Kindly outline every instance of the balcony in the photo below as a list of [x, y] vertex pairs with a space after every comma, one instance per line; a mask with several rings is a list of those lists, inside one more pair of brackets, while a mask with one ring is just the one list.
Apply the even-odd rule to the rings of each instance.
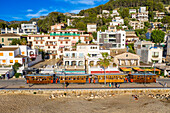
[[54, 33], [50, 33], [50, 36], [80, 36], [80, 34], [76, 34], [68, 33], [60, 33], [58, 34]]

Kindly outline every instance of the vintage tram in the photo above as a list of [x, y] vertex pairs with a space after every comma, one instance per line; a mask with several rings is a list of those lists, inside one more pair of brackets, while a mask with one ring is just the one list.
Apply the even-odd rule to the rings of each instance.
[[25, 77], [26, 81], [26, 83], [37, 84], [48, 84], [53, 83], [54, 79], [53, 81], [53, 75], [45, 74], [39, 74], [35, 75], [34, 74], [30, 75], [26, 75]]
[[[111, 73], [109, 74], [108, 72], [106, 75], [106, 83], [121, 83], [128, 82], [128, 81], [126, 77], [127, 75], [126, 74], [116, 73], [117, 74]], [[105, 81], [105, 74], [97, 74], [93, 75], [95, 76], [95, 83], [104, 83]]]
[[148, 73], [133, 73], [135, 74], [130, 74], [128, 75], [129, 79], [130, 82], [143, 83], [152, 83], [156, 82], [156, 74]]
[[65, 83], [88, 83], [89, 78], [88, 80], [88, 78], [92, 75], [88, 74], [64, 74], [66, 75], [60, 74], [62, 75], [56, 75], [56, 83], [62, 83], [60, 84]]

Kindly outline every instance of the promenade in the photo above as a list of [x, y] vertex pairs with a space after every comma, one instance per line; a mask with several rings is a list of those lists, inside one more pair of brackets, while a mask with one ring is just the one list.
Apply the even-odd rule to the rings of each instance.
[[[13, 79], [5, 80], [0, 80], [0, 89], [10, 89], [14, 88], [14, 89], [16, 88], [23, 89], [27, 88], [32, 89], [59, 89], [64, 88], [63, 84], [44, 84], [40, 85], [42, 84], [37, 85], [33, 84], [26, 84], [26, 82], [24, 78], [11, 78]], [[134, 83], [124, 83], [120, 84], [120, 88], [163, 88], [165, 83], [167, 83], [167, 87], [170, 87], [170, 79], [159, 79], [158, 78], [157, 83], [142, 84]], [[68, 89], [71, 88], [81, 89], [82, 88], [90, 88], [88, 89], [93, 88], [91, 89], [96, 88], [115, 88], [114, 86], [109, 87], [109, 84], [106, 85], [108, 86], [104, 86], [104, 84], [69, 84]]]

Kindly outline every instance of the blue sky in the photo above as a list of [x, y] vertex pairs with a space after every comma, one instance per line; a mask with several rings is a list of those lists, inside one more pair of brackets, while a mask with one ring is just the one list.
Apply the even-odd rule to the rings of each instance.
[[80, 10], [85, 9], [91, 8], [99, 5], [107, 3], [110, 0], [0, 0], [0, 11], [1, 9], [0, 15], [0, 19], [7, 21], [11, 21], [16, 20], [20, 21], [23, 20], [29, 20], [32, 18], [36, 18], [40, 16], [46, 15], [51, 12], [57, 11], [58, 12], [67, 12], [78, 13]]

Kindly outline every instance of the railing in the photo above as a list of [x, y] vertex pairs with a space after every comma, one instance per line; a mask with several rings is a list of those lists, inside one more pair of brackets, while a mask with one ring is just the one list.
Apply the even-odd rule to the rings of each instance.
[[66, 33], [61, 34], [63, 33], [55, 34], [57, 33], [50, 33], [50, 36], [80, 36], [80, 34], [76, 34]]

